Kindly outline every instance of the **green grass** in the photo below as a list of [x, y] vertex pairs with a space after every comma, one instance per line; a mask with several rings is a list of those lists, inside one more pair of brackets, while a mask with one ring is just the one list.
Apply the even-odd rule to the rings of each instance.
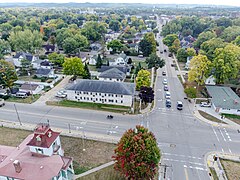
[[48, 101], [47, 104], [48, 105], [64, 106], [67, 107], [84, 108], [88, 109], [101, 110], [106, 111], [117, 112], [121, 113], [122, 112], [129, 112], [130, 110], [130, 108], [129, 107], [113, 105], [105, 104], [92, 103], [84, 102], [78, 102], [66, 100], [63, 100], [58, 102], [52, 101]]
[[96, 66], [92, 65], [88, 65], [89, 71], [97, 71], [97, 70]]
[[37, 82], [41, 82], [41, 78], [33, 78], [32, 76], [28, 77], [30, 76], [20, 76], [19, 75], [18, 80], [23, 81], [28, 81]]
[[222, 115], [223, 115], [227, 118], [231, 118], [240, 120], [240, 115], [228, 114], [222, 113]]
[[180, 81], [182, 85], [183, 83], [182, 79], [180, 75], [177, 75], [177, 76]]
[[139, 61], [141, 60], [133, 60], [132, 62], [133, 66], [135, 62], [135, 69], [138, 65], [140, 61], [141, 67], [143, 67], [144, 69], [148, 69], [148, 67], [145, 61], [146, 60]]
[[7, 99], [6, 100], [7, 102], [11, 102], [24, 103], [30, 104], [34, 102], [39, 99], [41, 95], [37, 94], [35, 95], [33, 95], [33, 100], [31, 95], [26, 98], [11, 97], [10, 97]]
[[213, 178], [213, 180], [219, 180], [219, 179], [214, 168], [213, 167], [209, 167], [211, 174]]
[[74, 161], [73, 160], [74, 173], [76, 174], [80, 174], [85, 172], [91, 169], [92, 168], [81, 166], [78, 162]]
[[215, 122], [224, 124], [228, 124], [226, 123], [211, 115], [203, 111], [199, 110], [200, 115], [209, 120]]

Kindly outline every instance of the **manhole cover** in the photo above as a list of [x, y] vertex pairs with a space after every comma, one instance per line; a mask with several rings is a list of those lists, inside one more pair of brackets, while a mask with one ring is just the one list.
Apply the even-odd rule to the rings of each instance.
[[170, 148], [171, 147], [173, 148], [177, 146], [174, 144], [170, 144]]

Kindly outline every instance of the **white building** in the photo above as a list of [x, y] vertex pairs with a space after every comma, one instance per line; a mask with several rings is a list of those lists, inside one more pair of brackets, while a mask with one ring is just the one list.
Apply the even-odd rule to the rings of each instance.
[[22, 179], [27, 180], [72, 180], [73, 178], [74, 172], [72, 164], [73, 159], [70, 157], [65, 157], [64, 152], [61, 145], [60, 136], [60, 132], [55, 132], [50, 128], [48, 124], [39, 124], [35, 129], [33, 134], [29, 135], [18, 147], [0, 146], [0, 155], [1, 159], [0, 164], [0, 180], [18, 180]]
[[40, 94], [41, 92], [44, 88], [44, 86], [42, 85], [29, 83], [25, 83], [21, 85], [19, 89], [20, 92], [24, 92], [32, 94]]
[[214, 86], [206, 86], [207, 90], [212, 99], [211, 98], [212, 104], [216, 112], [221, 113], [231, 114], [240, 115], [240, 99], [237, 95], [230, 87]]
[[115, 82], [115, 81], [119, 82], [123, 82], [126, 78], [126, 74], [121, 71], [118, 69], [113, 67], [113, 68], [107, 70], [103, 72], [98, 76], [99, 80], [106, 81], [111, 81]]
[[35, 60], [39, 59], [31, 54], [27, 53], [20, 52], [22, 53], [17, 53], [13, 58], [13, 62], [16, 67], [22, 67], [22, 60], [26, 60], [30, 62], [31, 65], [33, 63], [31, 62], [37, 61]]
[[211, 76], [210, 76], [205, 80], [205, 84], [208, 85], [216, 85], [216, 80], [213, 76], [212, 74]]
[[116, 59], [112, 60], [109, 61], [109, 66], [116, 66], [121, 65], [119, 66], [127, 65], [128, 60], [129, 58], [125, 55], [127, 54], [122, 53], [120, 54], [119, 55]]
[[66, 88], [67, 94], [67, 99], [72, 101], [85, 102], [108, 104], [116, 105], [127, 106], [131, 107], [133, 104], [134, 95], [135, 91], [135, 85], [134, 83], [112, 82], [108, 81], [92, 80], [86, 80], [82, 79], [84, 80], [78, 80], [73, 84]]

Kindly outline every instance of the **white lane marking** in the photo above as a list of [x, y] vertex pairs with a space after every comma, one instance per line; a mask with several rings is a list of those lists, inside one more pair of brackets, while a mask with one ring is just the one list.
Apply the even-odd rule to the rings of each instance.
[[227, 136], [229, 141], [232, 141], [230, 136], [226, 129], [224, 128], [223, 128], [225, 132], [226, 136]]
[[214, 126], [211, 126], [214, 133], [219, 143], [219, 139], [216, 132], [213, 127]]
[[192, 162], [183, 160], [179, 160], [173, 159], [163, 158], [164, 161], [172, 161], [177, 162], [188, 163], [201, 166], [206, 166], [204, 164], [200, 163]]
[[224, 152], [223, 147], [222, 149], [223, 154]]
[[222, 136], [224, 140], [225, 142], [226, 140], [221, 130], [222, 129], [219, 129], [220, 133]]
[[232, 155], [232, 152], [230, 148], [229, 147], [229, 151]]
[[196, 167], [184, 165], [184, 168], [197, 169], [195, 170], [207, 171], [207, 169], [200, 167]]
[[175, 156], [182, 157], [186, 157], [190, 158], [197, 159], [201, 160], [202, 158], [192, 156], [188, 156], [179, 154], [165, 153], [161, 153], [164, 155]]

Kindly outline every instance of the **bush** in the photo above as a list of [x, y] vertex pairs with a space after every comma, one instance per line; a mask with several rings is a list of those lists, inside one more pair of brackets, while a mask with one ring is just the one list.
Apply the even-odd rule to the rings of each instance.
[[48, 58], [47, 55], [41, 55], [40, 54], [39, 59], [43, 60]]
[[45, 77], [41, 77], [41, 82], [45, 82], [47, 78]]
[[185, 88], [184, 92], [186, 93], [187, 97], [192, 98], [196, 98], [197, 91], [196, 88], [190, 87], [186, 88]]

